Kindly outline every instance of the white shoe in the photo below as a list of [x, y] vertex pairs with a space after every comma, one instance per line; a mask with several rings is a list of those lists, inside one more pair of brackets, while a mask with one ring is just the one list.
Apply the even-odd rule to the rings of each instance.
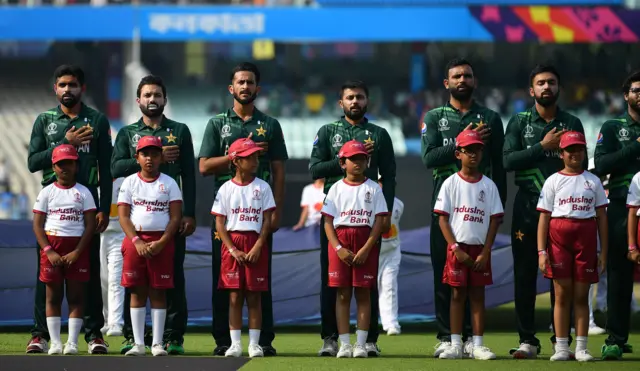
[[451, 347], [451, 342], [441, 342], [437, 344], [436, 344], [434, 348], [435, 349], [434, 353], [434, 357], [437, 358], [439, 358], [440, 354], [441, 354], [445, 351], [450, 347]]
[[103, 335], [107, 333], [110, 328], [109, 326], [105, 324], [101, 329], [102, 330], [100, 330]]
[[62, 354], [63, 352], [63, 345], [60, 343], [51, 343], [50, 348], [49, 346], [48, 353], [49, 355], [53, 355]]
[[49, 348], [47, 340], [41, 337], [33, 337], [29, 342], [27, 346], [26, 352], [27, 354], [36, 353], [43, 353], [48, 352]]
[[95, 339], [88, 343], [88, 353], [91, 354], [107, 354], [108, 352], [108, 344], [103, 341], [105, 340], [101, 339]]
[[113, 336], [121, 336], [123, 335], [123, 331], [122, 326], [116, 325], [114, 325], [110, 327], [106, 333], [106, 335], [110, 337]]
[[571, 354], [569, 350], [556, 350], [554, 354], [550, 357], [550, 361], [567, 361], [571, 360]]
[[537, 358], [537, 347], [529, 344], [523, 343], [519, 345], [519, 348], [511, 355], [515, 359], [533, 359]]
[[369, 357], [376, 357], [380, 355], [380, 350], [377, 345], [376, 343], [366, 343], [365, 346], [365, 350], [366, 350]]
[[471, 358], [478, 360], [492, 360], [496, 359], [496, 355], [487, 347], [483, 346], [474, 346], [473, 345], [471, 355], [470, 353]]
[[321, 356], [328, 356], [335, 357], [337, 353], [337, 350], [338, 346], [337, 341], [332, 339], [333, 338], [328, 338], [324, 339], [323, 347], [318, 351], [318, 355]]
[[155, 356], [167, 356], [168, 354], [163, 345], [161, 344], [156, 344], [152, 346], [151, 351], [152, 355]]
[[351, 344], [341, 344], [336, 356], [338, 358], [352, 358], [353, 353], [353, 349]]
[[64, 346], [63, 354], [68, 355], [74, 355], [78, 354], [78, 347], [77, 343], [67, 342]]
[[463, 357], [463, 351], [462, 347], [455, 346], [451, 346], [448, 348], [443, 352], [439, 355], [439, 359], [462, 359]]
[[225, 353], [225, 357], [241, 357], [242, 355], [242, 347], [240, 343], [233, 343]]
[[146, 348], [144, 344], [134, 344], [130, 350], [125, 353], [125, 356], [145, 356], [146, 354]]
[[257, 344], [249, 344], [248, 349], [249, 358], [250, 357], [252, 358], [257, 357], [264, 357], [263, 349]]
[[575, 359], [580, 362], [588, 362], [593, 361], [596, 359], [590, 354], [589, 350], [585, 349], [586, 350], [581, 350], [576, 352], [575, 355]]
[[592, 325], [594, 326], [590, 326], [588, 330], [588, 335], [599, 335], [606, 334], [606, 330], [596, 325]]
[[[565, 350], [569, 353], [570, 360], [575, 360], [575, 356], [574, 352], [570, 349], [567, 349], [569, 350]], [[556, 352], [556, 343], [552, 343], [552, 350], [555, 354]]]
[[472, 340], [467, 340], [463, 345], [463, 358], [472, 358], [472, 356], [474, 345]]
[[401, 334], [401, 331], [399, 327], [392, 327], [387, 330], [387, 335], [390, 336], [396, 336]]
[[368, 357], [368, 353], [365, 347], [365, 346], [356, 343], [354, 347], [353, 348], [353, 355], [352, 353], [353, 358], [366, 358]]

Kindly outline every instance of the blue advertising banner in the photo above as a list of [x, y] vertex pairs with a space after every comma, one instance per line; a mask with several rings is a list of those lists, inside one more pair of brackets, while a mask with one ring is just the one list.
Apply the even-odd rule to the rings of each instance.
[[545, 5], [561, 6], [568, 5], [580, 6], [595, 5], [620, 5], [624, 4], [624, 0], [315, 0], [318, 5], [325, 6], [363, 6], [367, 5], [384, 6], [441, 6], [445, 5], [458, 6], [498, 5], [503, 6], [522, 6]]

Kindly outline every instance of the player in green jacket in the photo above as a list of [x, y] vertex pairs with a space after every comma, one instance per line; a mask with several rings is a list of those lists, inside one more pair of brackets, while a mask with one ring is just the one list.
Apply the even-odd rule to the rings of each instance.
[[[486, 144], [480, 167], [483, 174], [491, 178], [498, 188], [503, 206], [506, 199], [506, 178], [503, 166], [502, 150], [504, 137], [504, 130], [501, 118], [497, 113], [477, 103], [472, 97], [476, 84], [471, 63], [464, 59], [454, 59], [446, 64], [444, 85], [449, 91], [449, 101], [443, 106], [430, 110], [425, 116], [421, 132], [422, 161], [428, 169], [433, 169], [434, 186], [430, 201], [432, 210], [441, 186], [447, 177], [459, 171], [461, 165], [455, 156], [456, 138], [459, 133], [467, 128], [479, 130]], [[434, 354], [436, 358], [451, 344], [449, 311], [451, 290], [449, 286], [442, 283], [443, 271], [446, 263], [447, 245], [438, 223], [439, 218], [437, 214], [431, 213], [430, 248], [434, 279], [434, 300], [438, 332], [437, 337], [440, 342], [436, 347]], [[472, 339], [469, 309], [467, 304], [463, 342]]]
[[622, 91], [627, 105], [627, 111], [620, 116], [606, 121], [602, 126], [597, 140], [595, 152], [595, 172], [601, 176], [610, 175], [608, 184], [610, 204], [607, 209], [609, 225], [609, 250], [607, 266], [607, 330], [609, 335], [602, 349], [602, 360], [622, 359], [622, 353], [630, 353], [633, 348], [627, 343], [629, 335], [631, 294], [633, 289], [633, 263], [627, 259], [627, 214], [626, 201], [631, 179], [640, 169], [640, 71], [629, 75], [623, 83]]
[[[82, 103], [82, 95], [86, 89], [84, 72], [80, 67], [69, 65], [61, 65], [54, 72], [54, 89], [60, 105], [40, 114], [36, 119], [32, 130], [28, 153], [28, 168], [32, 173], [43, 171], [42, 185], [46, 186], [56, 180], [52, 167], [51, 156], [54, 148], [61, 144], [70, 144], [76, 147], [79, 155], [78, 165], [77, 182], [87, 187], [91, 192], [98, 207], [97, 220], [97, 234], [93, 237], [90, 248], [91, 270], [87, 290], [84, 321], [85, 338], [91, 354], [106, 354], [108, 349], [102, 338], [101, 328], [104, 324], [102, 305], [100, 273], [100, 234], [104, 231], [108, 225], [112, 193], [112, 179], [110, 169], [112, 149], [110, 124], [104, 115]], [[27, 347], [27, 353], [42, 353], [47, 351], [49, 337], [45, 314], [46, 291], [44, 283], [36, 279], [34, 317], [35, 327], [31, 330], [32, 338]], [[38, 259], [38, 275], [39, 273], [40, 248], [36, 248]], [[97, 196], [99, 187], [101, 197]]]

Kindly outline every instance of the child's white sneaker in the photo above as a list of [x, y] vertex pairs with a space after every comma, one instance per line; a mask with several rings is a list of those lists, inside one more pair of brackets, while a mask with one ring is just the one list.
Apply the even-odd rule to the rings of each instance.
[[463, 351], [462, 347], [454, 346], [450, 346], [450, 347], [440, 354], [439, 357], [441, 359], [462, 359], [463, 357]]
[[240, 343], [233, 343], [225, 353], [225, 357], [241, 357], [242, 355], [242, 347]]
[[257, 357], [264, 357], [264, 355], [262, 347], [257, 344], [249, 344], [248, 349], [249, 358], [250, 357], [252, 358]]
[[341, 344], [338, 352], [336, 357], [339, 358], [352, 358], [353, 350], [352, 345], [350, 344]]
[[146, 354], [146, 349], [144, 344], [134, 344], [130, 350], [125, 353], [125, 356], [145, 356]]
[[550, 361], [567, 361], [571, 360], [571, 352], [568, 350], [560, 350], [556, 349], [555, 354], [550, 357]]
[[463, 352], [463, 358], [474, 358], [472, 357], [474, 345], [473, 340], [467, 340], [467, 341], [463, 343], [463, 348], [462, 346]]
[[435, 358], [439, 358], [440, 355], [450, 347], [451, 347], [451, 342], [441, 342], [437, 344], [436, 344], [435, 348], [434, 355]]
[[151, 351], [152, 355], [155, 356], [167, 356], [168, 354], [163, 345], [161, 344], [156, 344], [152, 346]]
[[479, 360], [491, 360], [496, 359], [496, 356], [488, 347], [484, 346], [472, 346], [471, 358]]
[[588, 362], [593, 361], [596, 359], [590, 354], [589, 350], [586, 349], [582, 350], [576, 351], [575, 355], [575, 359], [580, 362]]
[[67, 342], [64, 346], [64, 349], [63, 354], [68, 355], [74, 355], [78, 354], [78, 345], [75, 343], [71, 342]]
[[363, 345], [356, 343], [354, 347], [353, 348], [353, 358], [366, 358], [368, 357], [368, 353], [366, 349]]
[[63, 352], [63, 347], [62, 343], [54, 343], [52, 342], [49, 348], [48, 353], [49, 355], [53, 355], [62, 354]]

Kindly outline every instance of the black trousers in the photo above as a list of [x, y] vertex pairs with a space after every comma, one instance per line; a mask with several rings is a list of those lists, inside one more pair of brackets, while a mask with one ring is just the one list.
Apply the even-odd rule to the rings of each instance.
[[[338, 337], [338, 333], [336, 315], [336, 302], [337, 292], [336, 288], [328, 287], [329, 243], [324, 228], [324, 216], [321, 220], [320, 237], [321, 281], [321, 289], [320, 293], [321, 307], [321, 339], [331, 338], [337, 341]], [[377, 286], [370, 290], [371, 296], [371, 317], [366, 343], [377, 343], [379, 332], [378, 316], [379, 317], [378, 289]], [[379, 248], [375, 253], [379, 253]]]
[[[221, 264], [222, 252], [222, 242], [220, 238], [216, 236], [215, 218], [214, 220], [211, 234], [212, 244], [212, 307], [213, 311], [212, 322], [212, 334], [215, 340], [217, 346], [231, 346], [231, 341], [229, 327], [229, 292], [226, 290], [218, 290], [218, 284]], [[272, 265], [273, 243], [273, 236], [271, 233], [267, 239], [269, 254], [268, 275], [269, 287], [268, 291], [262, 292], [262, 327], [259, 342], [259, 346], [271, 346], [275, 338], [274, 327], [272, 295]]]
[[[85, 337], [87, 343], [97, 338], [102, 338], [101, 328], [105, 325], [102, 310], [103, 305], [102, 301], [100, 271], [100, 238], [99, 234], [95, 234], [92, 239], [89, 247], [90, 251], [90, 279], [86, 286], [84, 315], [83, 322]], [[49, 341], [50, 337], [47, 326], [46, 319], [46, 285], [39, 280], [40, 268], [40, 258], [41, 250], [39, 246], [36, 247], [37, 259], [37, 272], [35, 294], [34, 317], [34, 326], [31, 330], [32, 337], [39, 336]]]
[[[166, 290], [167, 308], [167, 314], [165, 322], [165, 328], [162, 341], [167, 342], [176, 341], [182, 344], [186, 330], [188, 318], [188, 309], [186, 295], [184, 268], [184, 264], [186, 249], [186, 237], [178, 235], [175, 239], [174, 272], [174, 288]], [[130, 307], [131, 293], [129, 289], [125, 289], [125, 293], [123, 315], [124, 319], [123, 334], [126, 339], [133, 340], [133, 333], [130, 312]], [[151, 337], [151, 329], [147, 329], [145, 339]]]

